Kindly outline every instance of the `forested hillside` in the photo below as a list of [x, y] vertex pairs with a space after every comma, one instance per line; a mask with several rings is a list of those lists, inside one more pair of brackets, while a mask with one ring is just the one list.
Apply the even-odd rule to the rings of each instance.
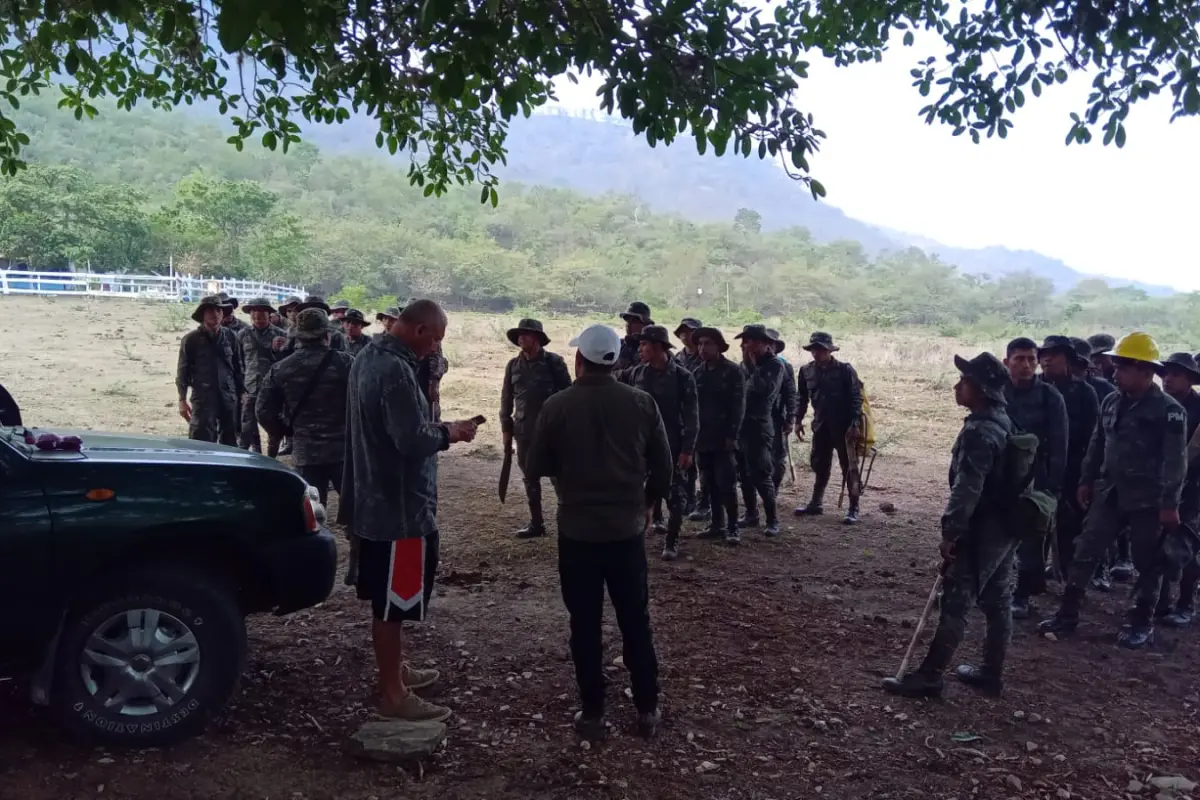
[[563, 189], [505, 184], [499, 206], [481, 205], [473, 188], [437, 200], [410, 186], [402, 170], [380, 157], [324, 155], [312, 144], [295, 145], [287, 156], [254, 148], [238, 153], [217, 130], [183, 113], [109, 112], [80, 124], [44, 99], [23, 105], [21, 121], [32, 137], [30, 169], [0, 185], [0, 255], [41, 267], [90, 262], [95, 269], [163, 269], [169, 260], [182, 270], [303, 283], [330, 293], [346, 288], [367, 298], [413, 294], [428, 295], [458, 305], [500, 310], [519, 308], [613, 311], [635, 296], [657, 306], [739, 318], [784, 315], [834, 327], [921, 325], [952, 333], [972, 327], [993, 332], [1054, 326], [1172, 329], [1177, 339], [1194, 341], [1200, 302], [1194, 295], [1152, 299], [1137, 289], [1113, 289], [1098, 281], [1085, 281], [1066, 295], [1054, 297], [1049, 279], [1018, 273], [993, 280], [965, 274], [916, 248], [872, 256], [859, 244], [841, 241], [822, 243], [801, 227], [766, 231], [761, 214], [745, 208], [726, 221], [701, 223], [651, 212], [643, 202], [623, 194], [592, 198]]

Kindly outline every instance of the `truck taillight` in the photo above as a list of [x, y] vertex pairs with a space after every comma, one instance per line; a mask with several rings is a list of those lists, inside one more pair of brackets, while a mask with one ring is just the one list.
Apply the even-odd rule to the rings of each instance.
[[304, 507], [305, 523], [309, 532], [317, 532], [319, 529], [316, 513], [311, 499], [306, 492], [304, 498]]

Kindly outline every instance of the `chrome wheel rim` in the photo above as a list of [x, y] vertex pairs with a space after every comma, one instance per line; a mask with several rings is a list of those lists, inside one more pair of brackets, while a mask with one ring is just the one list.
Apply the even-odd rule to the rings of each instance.
[[84, 685], [89, 694], [105, 708], [126, 716], [145, 716], [169, 710], [183, 700], [199, 675], [201, 656], [199, 644], [190, 628], [171, 614], [155, 609], [131, 609], [114, 615], [95, 628], [84, 644], [80, 667]]

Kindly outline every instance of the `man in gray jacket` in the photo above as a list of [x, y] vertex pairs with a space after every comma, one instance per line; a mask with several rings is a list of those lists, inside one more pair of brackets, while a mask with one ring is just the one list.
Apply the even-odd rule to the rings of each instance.
[[454, 443], [472, 441], [477, 429], [473, 421], [438, 423], [431, 420], [429, 403], [420, 389], [416, 375], [419, 359], [433, 352], [444, 336], [448, 318], [433, 301], [419, 300], [406, 307], [388, 333], [371, 342], [355, 360], [350, 375], [347, 409], [347, 438], [338, 521], [361, 540], [356, 587], [359, 598], [371, 601], [373, 618], [372, 634], [382, 697], [380, 715], [413, 721], [445, 720], [451, 709], [426, 702], [413, 691], [433, 685], [439, 676], [436, 670], [415, 670], [404, 661], [403, 623], [425, 620], [438, 562], [437, 495], [437, 454]]

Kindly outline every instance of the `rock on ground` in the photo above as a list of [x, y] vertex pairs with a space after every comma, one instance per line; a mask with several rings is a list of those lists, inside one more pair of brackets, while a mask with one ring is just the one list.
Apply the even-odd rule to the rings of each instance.
[[386, 762], [401, 762], [418, 760], [430, 756], [445, 739], [447, 734], [447, 726], [440, 722], [412, 722], [401, 720], [372, 720], [363, 724], [351, 739], [350, 752], [363, 758]]

